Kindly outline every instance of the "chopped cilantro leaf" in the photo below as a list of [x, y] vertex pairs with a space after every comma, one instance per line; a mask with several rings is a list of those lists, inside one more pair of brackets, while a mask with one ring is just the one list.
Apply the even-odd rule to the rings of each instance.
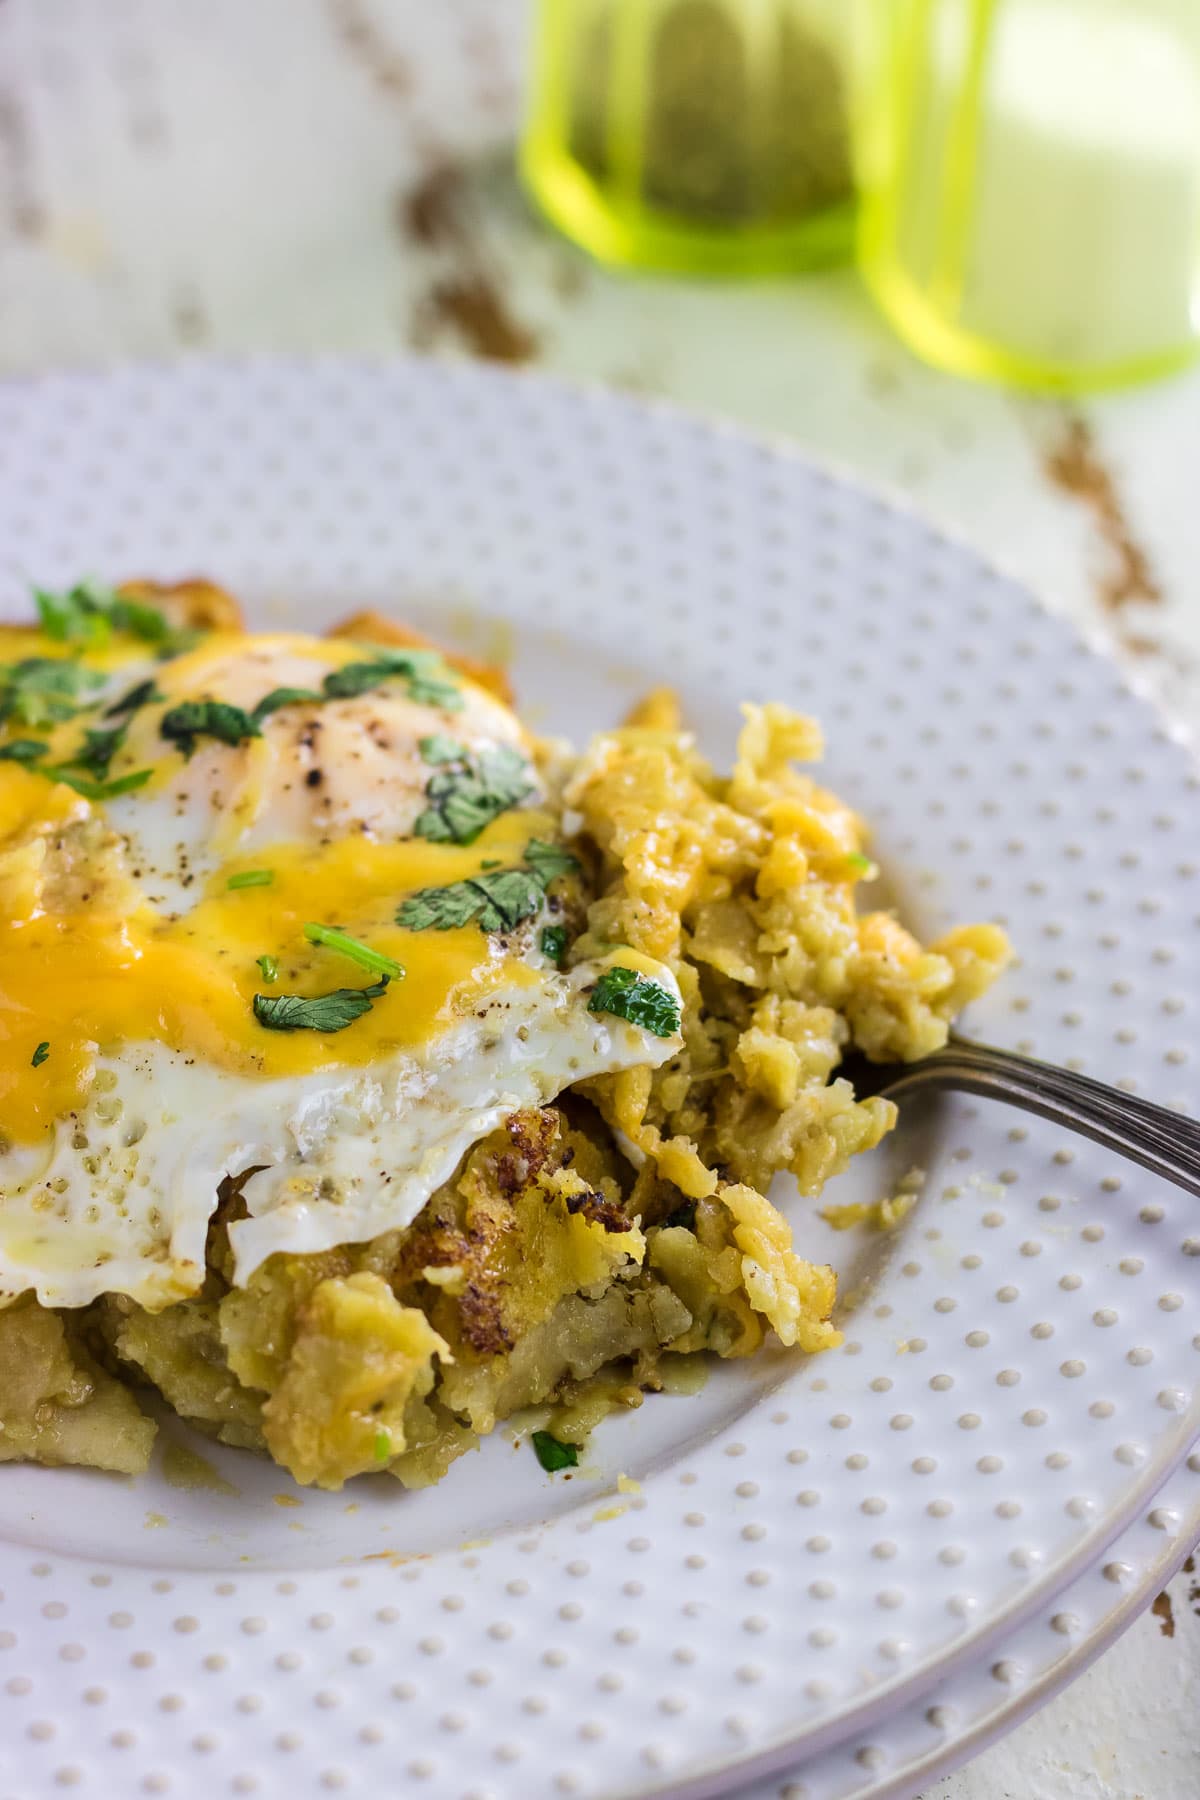
[[309, 922], [304, 925], [304, 935], [308, 941], [335, 950], [365, 968], [391, 979], [403, 978], [405, 971], [400, 963], [336, 928], [318, 923]]
[[658, 1037], [670, 1037], [680, 1029], [681, 1017], [679, 1004], [674, 995], [663, 985], [627, 968], [616, 966], [608, 969], [601, 975], [590, 998], [588, 1010], [593, 1013], [607, 1013], [624, 1019]]
[[379, 685], [383, 681], [396, 674], [395, 670], [377, 662], [353, 662], [325, 676], [322, 685], [323, 691], [327, 698], [339, 699], [356, 697]]
[[267, 886], [273, 884], [274, 872], [269, 869], [251, 869], [236, 873], [228, 878], [226, 886], [230, 890], [239, 890]]
[[578, 1449], [574, 1444], [562, 1442], [545, 1430], [532, 1432], [531, 1443], [542, 1469], [549, 1473], [576, 1467], [578, 1463]]
[[422, 889], [405, 900], [397, 911], [397, 923], [411, 930], [450, 930], [477, 921], [484, 932], [510, 930], [527, 918], [532, 917], [541, 909], [544, 891], [528, 869], [509, 869], [480, 875], [444, 886]]
[[160, 647], [179, 648], [185, 634], [175, 632], [160, 610], [95, 582], [83, 581], [61, 594], [35, 588], [34, 597], [44, 634], [57, 642], [80, 642], [86, 647], [95, 648], [106, 643], [114, 631], [124, 632]]
[[576, 859], [558, 847], [532, 838], [526, 847], [526, 867], [489, 872], [440, 887], [422, 889], [405, 899], [395, 915], [399, 924], [411, 930], [448, 930], [477, 921], [484, 933], [512, 929], [541, 910], [547, 884], [559, 875], [579, 870]]
[[53, 765], [40, 771], [73, 789], [92, 802], [109, 800], [141, 788], [151, 779], [153, 771], [149, 768], [132, 771], [110, 781], [98, 781], [76, 773], [62, 765]]
[[50, 1046], [49, 1041], [42, 1041], [36, 1047], [31, 1058], [31, 1064], [32, 1068], [38, 1068], [48, 1059], [50, 1052]]
[[388, 977], [383, 975], [379, 981], [361, 989], [338, 989], [324, 995], [309, 997], [293, 995], [270, 996], [255, 994], [253, 1000], [254, 1016], [265, 1028], [280, 1031], [309, 1029], [324, 1033], [332, 1033], [342, 1030], [371, 1009], [371, 1002], [386, 992]]
[[33, 594], [43, 634], [57, 642], [81, 640], [92, 647], [104, 643], [111, 635], [111, 626], [104, 608], [95, 605], [85, 584], [61, 594], [35, 588]]
[[431, 766], [466, 759], [469, 753], [464, 745], [444, 734], [432, 734], [419, 739], [419, 747], [423, 760]]
[[407, 686], [409, 698], [416, 702], [436, 706], [448, 711], [462, 710], [463, 700], [460, 691], [450, 678], [450, 672], [439, 652], [419, 649], [398, 650], [377, 646], [363, 646], [370, 653], [370, 660], [350, 663], [326, 676], [322, 684], [324, 694], [330, 698], [352, 698], [372, 689], [389, 679], [403, 679]]
[[160, 720], [160, 733], [164, 738], [177, 744], [186, 759], [191, 757], [197, 737], [208, 736], [230, 745], [236, 745], [248, 739], [261, 736], [260, 723], [240, 707], [213, 700], [188, 700], [170, 708]]
[[562, 876], [580, 873], [580, 865], [574, 856], [560, 846], [537, 839], [531, 839], [526, 846], [526, 861], [544, 889], [555, 879]]
[[460, 691], [452, 682], [415, 672], [408, 680], [408, 695], [415, 703], [427, 705], [451, 712], [462, 710], [464, 703]]
[[132, 688], [106, 708], [103, 717], [110, 718], [133, 712], [142, 706], [166, 698], [157, 690], [153, 678], [148, 678]]
[[15, 739], [0, 747], [0, 759], [28, 765], [39, 760], [47, 753], [49, 746], [42, 741], [30, 739]]
[[284, 686], [272, 690], [256, 703], [249, 716], [257, 723], [282, 708], [293, 704], [319, 702], [323, 697], [316, 691], [297, 687]]
[[475, 841], [487, 825], [500, 814], [516, 806], [533, 791], [528, 761], [518, 752], [506, 746], [473, 753], [443, 737], [421, 739], [421, 749], [426, 761], [438, 764], [425, 789], [430, 805], [416, 818], [416, 834], [430, 841], [470, 844]]
[[392, 1455], [392, 1441], [389, 1433], [384, 1430], [379, 1430], [375, 1433], [373, 1449], [375, 1460], [380, 1463], [384, 1463], [390, 1460]]
[[256, 963], [262, 975], [264, 982], [273, 983], [278, 979], [278, 963], [275, 957], [268, 954], [264, 954], [256, 959]]
[[82, 698], [87, 691], [103, 685], [105, 676], [73, 660], [35, 657], [0, 666], [0, 725], [9, 721], [35, 728], [72, 719], [90, 703]]
[[[285, 706], [358, 696], [389, 679], [400, 678], [407, 683], [410, 698], [455, 711], [464, 704], [457, 687], [443, 677], [447, 672], [442, 658], [433, 651], [372, 651], [372, 661], [351, 663], [326, 675], [320, 691], [288, 686], [272, 689], [249, 710], [215, 699], [186, 700], [167, 710], [160, 722], [161, 735], [178, 746], [185, 757], [191, 757], [198, 737], [208, 736], [233, 746], [261, 735], [262, 721]], [[128, 695], [121, 708], [143, 702]], [[4, 722], [3, 694], [0, 688], [0, 722]]]
[[540, 934], [540, 948], [543, 955], [557, 966], [561, 967], [564, 959], [567, 942], [567, 932], [563, 926], [546, 926]]

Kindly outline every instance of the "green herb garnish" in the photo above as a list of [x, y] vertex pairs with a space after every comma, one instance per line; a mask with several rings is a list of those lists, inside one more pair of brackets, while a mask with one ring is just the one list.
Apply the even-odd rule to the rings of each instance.
[[39, 771], [71, 788], [90, 801], [106, 801], [141, 788], [151, 779], [153, 771], [149, 769], [136, 770], [110, 781], [98, 781], [76, 773], [64, 765], [53, 765]]
[[422, 889], [404, 901], [396, 914], [398, 924], [413, 930], [449, 930], [477, 920], [484, 933], [512, 929], [541, 910], [547, 885], [559, 875], [579, 872], [576, 859], [558, 846], [531, 839], [526, 848], [526, 866], [482, 874], [444, 886]]
[[0, 667], [0, 724], [12, 722], [35, 728], [72, 719], [89, 704], [82, 697], [90, 690], [103, 685], [105, 676], [73, 660], [33, 657]]
[[275, 957], [268, 954], [263, 954], [255, 960], [265, 982], [274, 983], [278, 977], [278, 963]]
[[390, 1434], [383, 1430], [378, 1430], [375, 1435], [373, 1448], [375, 1460], [380, 1463], [390, 1461], [392, 1454], [392, 1445]]
[[284, 707], [294, 704], [320, 702], [322, 695], [312, 690], [295, 687], [279, 687], [271, 691], [255, 704], [249, 717], [258, 722]]
[[50, 1051], [49, 1041], [42, 1041], [36, 1046], [31, 1059], [32, 1068], [38, 1068], [48, 1059]]
[[865, 874], [871, 870], [873, 866], [870, 858], [861, 852], [855, 852], [847, 855], [846, 860], [848, 866], [857, 872]]
[[88, 730], [78, 755], [61, 764], [45, 765], [42, 760], [49, 750], [47, 743], [31, 739], [16, 739], [0, 747], [0, 760], [12, 761], [33, 768], [36, 764], [36, 772], [70, 787], [91, 801], [107, 800], [141, 787], [150, 779], [152, 771], [148, 769], [134, 771], [110, 781], [107, 772], [112, 756], [124, 737], [125, 728], [123, 724], [111, 730]]
[[681, 1018], [680, 1006], [674, 995], [662, 984], [625, 967], [616, 966], [608, 969], [600, 976], [589, 1000], [588, 1010], [593, 1013], [607, 1013], [624, 1019], [660, 1038], [670, 1037], [680, 1030]]
[[324, 1033], [332, 1033], [342, 1030], [371, 1009], [371, 1002], [386, 991], [389, 977], [383, 975], [379, 981], [361, 989], [337, 989], [328, 994], [311, 997], [292, 995], [268, 996], [256, 993], [253, 999], [254, 1016], [265, 1028], [278, 1031], [313, 1030]]
[[35, 588], [34, 597], [44, 634], [58, 642], [80, 642], [85, 648], [95, 648], [107, 643], [113, 632], [125, 632], [149, 643], [174, 651], [193, 639], [194, 633], [177, 633], [161, 611], [95, 582], [83, 581], [61, 594]]
[[542, 954], [558, 967], [562, 966], [567, 944], [567, 932], [563, 926], [548, 926], [542, 929], [539, 942]]
[[309, 941], [337, 951], [364, 968], [391, 979], [402, 979], [406, 972], [400, 963], [334, 927], [310, 922], [304, 925], [304, 936]]
[[224, 702], [211, 700], [188, 700], [170, 708], [160, 720], [160, 733], [164, 738], [177, 744], [185, 758], [191, 758], [197, 737], [208, 736], [229, 745], [236, 745], [248, 739], [262, 736], [258, 722], [242, 708]]
[[436, 651], [388, 651], [380, 649], [369, 662], [352, 663], [325, 676], [320, 692], [296, 687], [281, 687], [270, 691], [249, 711], [229, 703], [213, 699], [184, 701], [169, 709], [160, 720], [161, 736], [177, 744], [186, 758], [192, 755], [197, 738], [207, 736], [233, 746], [261, 736], [262, 721], [284, 706], [357, 696], [394, 677], [406, 680], [409, 698], [453, 710], [462, 708], [462, 696], [454, 685], [440, 677], [446, 666]]
[[531, 1442], [540, 1465], [549, 1474], [578, 1465], [578, 1449], [574, 1444], [562, 1442], [545, 1430], [532, 1432]]
[[533, 792], [528, 761], [510, 746], [483, 750], [476, 754], [451, 739], [440, 735], [421, 739], [420, 748], [425, 761], [438, 766], [425, 789], [430, 804], [418, 817], [415, 828], [417, 835], [431, 841], [471, 844], [494, 818], [518, 804]]
[[419, 748], [424, 761], [432, 766], [459, 761], [468, 754], [465, 747], [458, 741], [444, 734], [432, 734], [422, 738], [419, 742]]
[[448, 667], [439, 653], [431, 650], [392, 650], [377, 646], [364, 646], [370, 653], [370, 660], [350, 663], [326, 676], [322, 684], [324, 694], [330, 698], [352, 698], [372, 689], [389, 679], [399, 678], [406, 682], [409, 698], [416, 702], [436, 706], [448, 711], [462, 710], [463, 702], [461, 692], [449, 677]]
[[239, 890], [267, 886], [273, 884], [274, 872], [269, 869], [252, 869], [236, 873], [228, 878], [226, 886], [230, 890]]
[[82, 746], [77, 753], [67, 759], [65, 766], [80, 769], [95, 780], [102, 781], [107, 779], [112, 758], [123, 743], [128, 729], [127, 721], [110, 728], [95, 728], [85, 730]]
[[532, 838], [526, 846], [525, 855], [526, 861], [543, 889], [559, 876], [580, 873], [580, 866], [575, 856], [558, 845]]
[[158, 691], [153, 678], [148, 678], [133, 687], [106, 708], [103, 715], [106, 719], [134, 712], [144, 705], [163, 700], [165, 696]]

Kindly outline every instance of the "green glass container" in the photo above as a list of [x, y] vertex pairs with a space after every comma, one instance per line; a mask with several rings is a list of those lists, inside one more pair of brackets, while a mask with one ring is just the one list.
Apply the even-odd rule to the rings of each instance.
[[1075, 392], [1127, 384], [1178, 368], [1200, 347], [1200, 0], [874, 0], [871, 69], [865, 80], [857, 154], [861, 199], [859, 259], [865, 279], [895, 330], [926, 360], [956, 372], [1047, 391]]
[[767, 273], [811, 267], [849, 257], [853, 247], [853, 206], [848, 97], [849, 17], [856, 0], [538, 0], [531, 90], [520, 154], [523, 179], [542, 209], [570, 237], [605, 263], [714, 274]]

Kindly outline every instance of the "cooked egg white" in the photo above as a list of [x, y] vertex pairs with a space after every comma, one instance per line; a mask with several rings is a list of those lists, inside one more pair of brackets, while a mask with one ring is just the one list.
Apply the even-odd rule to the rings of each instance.
[[[109, 799], [88, 799], [34, 767], [0, 759], [0, 1295], [34, 1290], [45, 1304], [82, 1305], [104, 1292], [125, 1293], [154, 1308], [197, 1291], [203, 1280], [206, 1231], [222, 1178], [255, 1169], [242, 1188], [247, 1214], [229, 1232], [240, 1284], [272, 1253], [322, 1250], [408, 1224], [470, 1146], [516, 1108], [544, 1103], [587, 1075], [667, 1059], [679, 1044], [587, 1007], [602, 964], [560, 973], [541, 948], [541, 928], [561, 913], [563, 883], [551, 883], [539, 916], [490, 933], [475, 918], [446, 930], [405, 928], [395, 916], [406, 895], [523, 865], [530, 840], [553, 841], [556, 827], [523, 730], [510, 708], [448, 669], [457, 705], [440, 704], [399, 676], [350, 697], [291, 702], [262, 720], [261, 734], [233, 744], [199, 735], [189, 756], [162, 733], [162, 718], [183, 700], [213, 700], [246, 710], [280, 687], [318, 692], [326, 675], [369, 657], [363, 646], [334, 640], [221, 633], [171, 661], [156, 661], [135, 644], [88, 659], [105, 677], [88, 713], [34, 732], [8, 722], [0, 744], [32, 735], [47, 743], [43, 764], [68, 760], [111, 703], [148, 681], [153, 693], [132, 710], [107, 778], [150, 772], [142, 787]], [[500, 748], [528, 759], [521, 794], [469, 843], [431, 841], [417, 829], [429, 806], [430, 740], [440, 735], [477, 756]], [[309, 921], [335, 926], [405, 970], [338, 1032], [268, 1030], [255, 1015], [255, 994], [316, 996], [373, 983], [375, 974], [303, 933]], [[650, 975], [679, 995], [667, 970], [627, 951], [606, 958]], [[59, 653], [36, 640], [18, 648], [22, 656]]]

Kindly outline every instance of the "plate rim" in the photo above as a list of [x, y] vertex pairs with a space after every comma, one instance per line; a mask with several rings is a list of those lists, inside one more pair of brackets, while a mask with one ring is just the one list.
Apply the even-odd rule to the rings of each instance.
[[[1086, 630], [1053, 606], [1023, 577], [888, 482], [862, 476], [843, 460], [813, 454], [794, 440], [670, 400], [627, 393], [595, 380], [467, 362], [460, 359], [379, 351], [359, 354], [251, 351], [245, 353], [109, 360], [4, 377], [0, 391], [49, 389], [63, 383], [101, 383], [137, 372], [168, 380], [200, 367], [237, 373], [278, 369], [290, 378], [346, 368], [436, 370], [449, 381], [503, 386], [517, 384], [682, 425], [804, 469], [911, 522], [930, 537], [966, 553], [978, 568], [1011, 583], [1044, 619], [1082, 644], [1141, 708], [1146, 729], [1156, 722], [1195, 767], [1192, 735], [1164, 714], [1147, 688], [1111, 652], [1111, 640], [1101, 628]], [[906, 1672], [856, 1695], [828, 1714], [820, 1725], [792, 1735], [779, 1734], [760, 1751], [736, 1751], [689, 1774], [684, 1780], [622, 1789], [621, 1794], [648, 1800], [695, 1794], [696, 1798], [729, 1791], [730, 1778], [782, 1769], [801, 1746], [818, 1755], [882, 1709], [888, 1716], [962, 1662], [980, 1655], [1017, 1630], [1097, 1560], [1143, 1511], [1190, 1452], [1186, 1440], [1155, 1464], [1152, 1489], [1145, 1485], [1105, 1516], [1103, 1525], [1063, 1553], [1042, 1578], [945, 1649], [933, 1650]], [[1155, 1575], [1113, 1613], [1115, 1624], [1094, 1650], [1087, 1639], [1045, 1678], [1043, 1700], [1067, 1682], [1137, 1615]], [[1016, 1715], [1029, 1700], [1024, 1693], [989, 1721], [998, 1736], [1010, 1709]], [[1193, 1436], [1200, 1431], [1200, 1394], [1187, 1412]], [[894, 1785], [878, 1789], [878, 1800], [904, 1791]], [[57, 1550], [56, 1559], [94, 1560]], [[919, 1772], [903, 1780], [928, 1778]]]

